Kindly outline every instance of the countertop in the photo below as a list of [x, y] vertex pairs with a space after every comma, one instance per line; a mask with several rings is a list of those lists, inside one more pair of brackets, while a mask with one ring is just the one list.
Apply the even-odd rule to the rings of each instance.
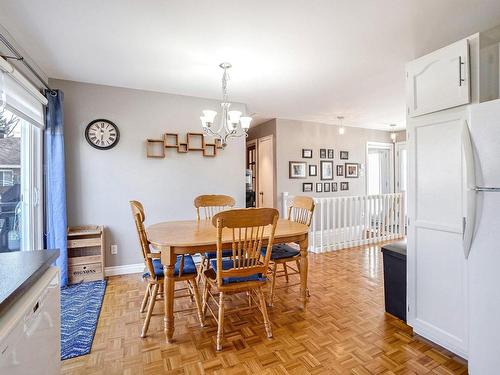
[[20, 251], [4, 253], [0, 253], [0, 316], [28, 289], [31, 287], [59, 256], [59, 250], [38, 250], [36, 251]]

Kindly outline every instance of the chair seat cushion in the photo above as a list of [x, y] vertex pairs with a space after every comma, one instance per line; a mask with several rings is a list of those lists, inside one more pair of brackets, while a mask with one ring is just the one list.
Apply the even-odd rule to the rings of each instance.
[[[231, 277], [223, 278], [223, 284], [238, 283], [242, 282], [255, 281], [266, 281], [266, 277], [260, 273], [256, 273], [248, 276], [240, 277]], [[233, 259], [223, 259], [222, 264], [223, 270], [229, 270], [233, 268]], [[217, 273], [217, 260], [212, 258], [211, 262], [211, 266]]]
[[[275, 260], [289, 258], [297, 256], [300, 254], [300, 250], [297, 249], [287, 244], [277, 244], [272, 246], [271, 260]], [[265, 257], [267, 249], [266, 247], [263, 247], [261, 251], [261, 255]]]
[[[205, 252], [204, 255], [206, 259], [215, 259], [217, 255], [217, 253], [215, 252]], [[223, 250], [222, 255], [222, 256], [226, 258], [228, 257], [232, 257], [232, 250]]]
[[[195, 274], [197, 273], [197, 269], [193, 259], [191, 255], [184, 255], [184, 265], [182, 275]], [[164, 277], [163, 265], [159, 259], [153, 259], [153, 265], [155, 273], [157, 277]], [[181, 262], [181, 256], [178, 256], [174, 268], [174, 276], [178, 276]], [[149, 272], [145, 272], [143, 277], [149, 277]]]

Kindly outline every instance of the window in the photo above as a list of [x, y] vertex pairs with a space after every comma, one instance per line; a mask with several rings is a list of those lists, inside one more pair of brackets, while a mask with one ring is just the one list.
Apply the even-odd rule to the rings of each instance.
[[5, 252], [36, 249], [42, 248], [42, 208], [40, 200], [40, 188], [42, 181], [42, 157], [41, 153], [42, 147], [42, 130], [35, 126], [30, 122], [5, 108], [0, 113], [0, 252]]

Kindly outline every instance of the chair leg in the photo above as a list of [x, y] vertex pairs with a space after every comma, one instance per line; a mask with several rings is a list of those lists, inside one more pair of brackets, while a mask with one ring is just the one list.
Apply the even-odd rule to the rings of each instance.
[[189, 296], [192, 303], [194, 302], [194, 293], [192, 285], [189, 281], [186, 281], [188, 289]]
[[196, 304], [198, 316], [200, 323], [201, 327], [204, 327], [204, 316], [202, 310], [202, 305], [201, 301], [198, 287], [197, 282], [195, 277], [191, 282], [194, 293], [194, 296]]
[[300, 262], [298, 258], [295, 262], [296, 262], [297, 270], [301, 271], [300, 270]]
[[207, 309], [209, 292], [211, 288], [211, 286], [207, 279], [204, 281], [203, 296], [203, 301], [202, 314], [204, 318], [206, 317], [206, 313]]
[[149, 327], [150, 321], [154, 307], [159, 287], [159, 285], [158, 284], [154, 284], [152, 294], [150, 298], [147, 314], [144, 322], [143, 327], [141, 334], [141, 337], [145, 337], [147, 333]]
[[222, 348], [223, 329], [224, 317], [224, 293], [220, 291], [219, 300], [218, 321], [218, 329], [217, 333], [216, 350], [221, 352]]
[[271, 288], [269, 300], [269, 304], [272, 308], [273, 304], [274, 294], [275, 289], [276, 277], [277, 268], [278, 264], [277, 263], [273, 263], [272, 273]]
[[141, 305], [140, 309], [140, 313], [144, 313], [147, 305], [150, 294], [150, 286], [149, 281], [146, 289], [145, 292]]
[[203, 274], [205, 270], [205, 263], [206, 259], [204, 255], [201, 255], [201, 261], [200, 266], [198, 271], [197, 280], [198, 284], [199, 284], [202, 278]]
[[287, 266], [286, 261], [284, 264], [283, 262], [284, 271], [286, 282], [287, 284], [289, 281], [288, 273], [287, 269]]
[[268, 315], [267, 310], [266, 302], [262, 288], [263, 287], [259, 287], [257, 291], [261, 307], [261, 311], [263, 316], [265, 331], [266, 329], [267, 337], [269, 338], [273, 338], [271, 326]]

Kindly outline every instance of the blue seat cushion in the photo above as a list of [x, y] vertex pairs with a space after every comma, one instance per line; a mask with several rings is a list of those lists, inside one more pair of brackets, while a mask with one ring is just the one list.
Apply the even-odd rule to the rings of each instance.
[[[256, 273], [248, 276], [240, 277], [231, 277], [223, 278], [223, 284], [237, 283], [251, 281], [265, 281], [267, 278], [260, 273]], [[223, 270], [228, 270], [233, 268], [233, 259], [223, 259], [222, 264]], [[211, 266], [217, 273], [217, 260], [212, 258], [211, 262]]]
[[[283, 259], [288, 258], [294, 257], [300, 254], [300, 250], [297, 249], [287, 244], [277, 244], [272, 246], [271, 260]], [[261, 251], [261, 255], [265, 257], [267, 249], [266, 247], [263, 247]]]
[[[206, 259], [215, 259], [217, 255], [217, 253], [215, 252], [205, 252], [204, 255]], [[222, 255], [222, 256], [226, 258], [231, 257], [232, 257], [232, 250], [223, 250]]]
[[[197, 274], [197, 269], [193, 259], [191, 255], [184, 255], [184, 265], [182, 275], [193, 274]], [[153, 265], [156, 276], [160, 277], [164, 276], [163, 266], [160, 259], [153, 259]], [[178, 276], [181, 262], [181, 256], [178, 256], [174, 268], [174, 276]], [[149, 272], [145, 272], [143, 277], [149, 277]]]

